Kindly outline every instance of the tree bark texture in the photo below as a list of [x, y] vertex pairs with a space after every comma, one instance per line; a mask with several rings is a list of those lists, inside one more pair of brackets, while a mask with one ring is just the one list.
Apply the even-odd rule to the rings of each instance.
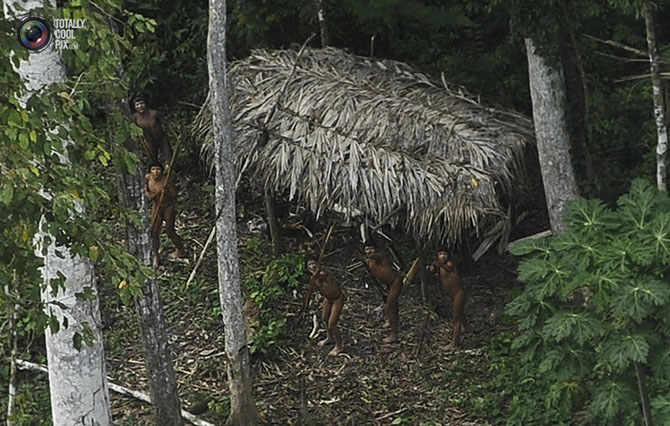
[[267, 221], [271, 239], [273, 255], [275, 258], [280, 256], [282, 251], [282, 241], [278, 219], [276, 209], [276, 203], [271, 191], [272, 190], [266, 188], [265, 190], [264, 197]]
[[[5, 284], [5, 290], [7, 309], [7, 315], [9, 323], [9, 331], [11, 348], [10, 357], [10, 366], [8, 390], [7, 405], [7, 426], [15, 426], [14, 418], [16, 406], [16, 395], [18, 387], [17, 366], [16, 364], [18, 355], [17, 334], [17, 313], [19, 306], [17, 302], [19, 296], [12, 293], [9, 284]], [[14, 278], [12, 288], [18, 293], [18, 283]]]
[[328, 23], [323, 5], [324, 0], [314, 0], [317, 10], [320, 32], [321, 44], [323, 48], [327, 47], [330, 43], [329, 40], [329, 36]]
[[527, 38], [525, 42], [527, 51], [529, 74], [529, 79], [538, 152], [548, 212], [552, 231], [555, 235], [561, 233], [564, 229], [563, 217], [566, 210], [566, 202], [577, 197], [578, 191], [571, 161], [570, 148], [570, 141], [565, 112], [565, 85], [562, 71], [559, 61], [555, 68], [549, 65], [544, 58], [537, 54], [536, 47], [531, 39]]
[[235, 171], [232, 144], [232, 126], [229, 109], [228, 90], [226, 76], [226, 0], [209, 0], [208, 61], [209, 81], [215, 150], [216, 188], [216, 210], [221, 213], [216, 223], [217, 237], [219, 293], [223, 316], [231, 408], [228, 424], [239, 426], [258, 424], [259, 420], [252, 389], [245, 321], [243, 313], [237, 246], [235, 199]]
[[653, 95], [654, 113], [657, 131], [657, 147], [656, 151], [657, 159], [657, 186], [659, 190], [667, 192], [667, 155], [668, 135], [665, 123], [665, 108], [663, 96], [663, 90], [659, 67], [659, 62], [655, 31], [655, 18], [654, 11], [651, 5], [647, 3], [644, 8], [644, 13], [652, 83], [653, 89]]
[[[54, 334], [48, 327], [45, 333], [48, 364], [52, 418], [54, 426], [89, 425], [104, 426], [112, 424], [100, 320], [98, 297], [94, 270], [90, 261], [72, 253], [65, 247], [57, 246], [54, 239], [43, 230], [44, 218], [42, 218], [39, 231], [35, 237], [36, 255], [43, 257], [44, 265], [41, 269], [44, 282], [41, 295], [46, 313], [54, 315], [59, 320], [60, 330]], [[64, 82], [66, 77], [64, 67], [53, 45], [39, 53], [31, 53], [28, 60], [20, 63], [17, 71], [26, 82], [27, 96], [34, 94], [50, 84]], [[3, 2], [3, 12], [8, 19], [23, 15], [30, 10], [41, 9], [47, 6], [56, 7], [55, 1], [28, 1], [8, 0]], [[83, 334], [87, 326], [94, 340], [92, 347], [84, 344], [80, 350], [75, 349], [73, 341], [75, 333]], [[59, 277], [59, 273], [66, 277], [64, 282], [54, 295], [49, 284], [52, 279]], [[68, 163], [67, 146], [63, 146], [58, 154], [61, 161]], [[92, 297], [87, 300], [76, 295], [87, 289], [92, 290]], [[42, 196], [51, 197], [45, 191]], [[24, 105], [27, 99], [20, 100]]]

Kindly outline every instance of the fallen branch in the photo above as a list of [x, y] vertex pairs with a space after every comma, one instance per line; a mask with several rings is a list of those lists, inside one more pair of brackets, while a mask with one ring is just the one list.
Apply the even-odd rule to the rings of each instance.
[[195, 277], [197, 271], [204, 257], [206, 251], [214, 238], [216, 234], [216, 226], [213, 226], [211, 231], [205, 244], [193, 269], [186, 283], [186, 288], [188, 288], [190, 284]]
[[[112, 383], [108, 378], [108, 386], [113, 391], [124, 395], [131, 396], [137, 399], [151, 404], [150, 396], [141, 392], [132, 390], [122, 386]], [[16, 363], [19, 368], [23, 370], [41, 371], [42, 372], [48, 373], [47, 367], [24, 360], [17, 359]], [[206, 421], [199, 419], [192, 414], [184, 410], [181, 410], [181, 416], [196, 426], [215, 426], [215, 425]]]
[[375, 418], [376, 421], [380, 421], [387, 418], [400, 414], [408, 410], [406, 409], [408, 408], [403, 408], [396, 411], [388, 413], [382, 416]]
[[508, 244], [507, 247], [508, 250], [514, 245], [521, 242], [528, 240], [542, 238], [547, 237], [552, 235], [552, 231], [550, 230], [546, 230], [529, 236], [518, 239]]

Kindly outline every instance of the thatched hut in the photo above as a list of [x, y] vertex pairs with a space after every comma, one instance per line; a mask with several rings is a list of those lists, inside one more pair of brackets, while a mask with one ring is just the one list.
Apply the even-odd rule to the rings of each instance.
[[[509, 191], [525, 182], [524, 158], [526, 150], [534, 145], [534, 134], [531, 120], [515, 112], [485, 105], [463, 89], [434, 80], [402, 63], [355, 56], [333, 48], [304, 50], [254, 51], [248, 58], [233, 63], [229, 69], [231, 111], [234, 125], [234, 143], [238, 173], [246, 173], [260, 183], [319, 214], [338, 205], [346, 216], [361, 212], [373, 224], [388, 223], [402, 226], [416, 237], [448, 244], [458, 241], [466, 230], [488, 231], [508, 215], [500, 200], [509, 197]], [[196, 128], [203, 137], [203, 151], [211, 163], [212, 153], [211, 116], [207, 104], [197, 117]]]

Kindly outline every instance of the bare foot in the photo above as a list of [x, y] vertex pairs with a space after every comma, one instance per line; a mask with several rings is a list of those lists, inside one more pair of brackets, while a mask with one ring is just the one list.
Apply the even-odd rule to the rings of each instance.
[[388, 344], [394, 343], [398, 342], [398, 336], [393, 334], [383, 339], [382, 342]]
[[331, 338], [329, 337], [327, 337], [327, 338], [318, 342], [318, 346], [321, 347], [331, 342]]
[[453, 344], [453, 343], [448, 344], [450, 345], [440, 347], [441, 350], [447, 352], [453, 352], [457, 350], [458, 348], [458, 346]]
[[169, 259], [173, 260], [179, 258], [184, 258], [187, 256], [185, 251], [183, 250], [177, 250], [171, 253], [170, 252]]
[[335, 356], [342, 352], [342, 347], [335, 346], [328, 354], [328, 356]]

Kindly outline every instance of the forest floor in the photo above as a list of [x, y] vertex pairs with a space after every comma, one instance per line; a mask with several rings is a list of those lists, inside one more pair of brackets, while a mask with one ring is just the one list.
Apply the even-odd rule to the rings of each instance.
[[[440, 350], [451, 338], [451, 300], [443, 294], [435, 277], [428, 274], [426, 289], [427, 309], [422, 302], [420, 279], [416, 280], [404, 290], [400, 300], [400, 342], [392, 345], [381, 344], [388, 331], [384, 326], [382, 298], [357, 255], [359, 240], [356, 228], [337, 226], [328, 244], [324, 264], [343, 285], [348, 296], [340, 321], [345, 351], [337, 356], [327, 356], [332, 346], [320, 347], [316, 343], [325, 336], [322, 327], [316, 336], [310, 337], [319, 308], [317, 297], [313, 298], [308, 315], [301, 321], [296, 318], [309, 277], [305, 273], [300, 290], [286, 293], [282, 301], [288, 338], [279, 341], [273, 357], [252, 357], [254, 392], [260, 412], [269, 425], [479, 425], [487, 422], [467, 410], [471, 390], [490, 380], [488, 344], [492, 337], [510, 328], [499, 320], [505, 303], [516, 286], [516, 260], [509, 254], [497, 255], [494, 248], [477, 263], [460, 271], [467, 297], [466, 312], [468, 327], [460, 350], [451, 354]], [[181, 195], [178, 204], [177, 230], [191, 251], [189, 260], [168, 261], [166, 255], [174, 249], [166, 236], [162, 236], [162, 265], [158, 272], [175, 368], [183, 407], [199, 400], [210, 400], [209, 407], [199, 418], [220, 425], [225, 421], [227, 386], [223, 330], [219, 305], [215, 245], [210, 246], [193, 282], [186, 288], [186, 281], [213, 225], [213, 187], [207, 177], [182, 174], [176, 178]], [[114, 286], [101, 289], [102, 309], [108, 372], [113, 382], [149, 393], [133, 307], [121, 305]], [[238, 223], [240, 260], [243, 274], [253, 268], [245, 242], [256, 237], [247, 232], [247, 221], [262, 214], [262, 200], [245, 193], [238, 196]], [[151, 406], [114, 393], [111, 398], [116, 425], [151, 425]], [[312, 240], [303, 231], [285, 239], [287, 252], [304, 252]], [[325, 220], [313, 228], [316, 240], [323, 241], [326, 229]], [[407, 241], [395, 241], [401, 253], [414, 250]], [[406, 271], [413, 257], [402, 258]], [[261, 239], [261, 249], [269, 248], [269, 243]]]

